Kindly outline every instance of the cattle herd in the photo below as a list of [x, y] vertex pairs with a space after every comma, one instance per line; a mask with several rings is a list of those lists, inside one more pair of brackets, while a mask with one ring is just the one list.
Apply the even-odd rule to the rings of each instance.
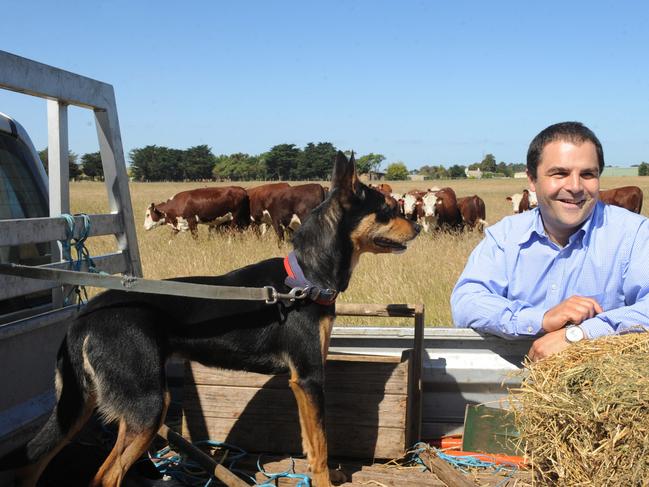
[[[280, 242], [294, 232], [314, 208], [324, 201], [329, 189], [317, 183], [302, 184], [293, 186], [283, 182], [262, 185], [247, 189], [236, 186], [202, 188], [179, 192], [163, 203], [151, 203], [146, 210], [144, 228], [148, 230], [160, 225], [171, 226], [173, 236], [182, 231], [190, 231], [194, 238], [198, 238], [198, 224], [208, 225], [208, 234], [219, 228], [243, 229], [252, 226], [259, 235], [272, 228]], [[389, 184], [382, 183], [373, 187], [389, 198], [395, 199], [403, 216], [421, 224], [425, 232], [440, 231], [483, 230], [487, 225], [485, 203], [478, 195], [458, 197], [452, 187], [430, 188], [424, 191], [412, 190], [404, 194], [393, 192]], [[637, 213], [642, 209], [643, 194], [641, 188], [634, 186], [627, 186], [599, 192], [603, 203], [617, 205]], [[512, 204], [512, 212], [516, 214], [538, 206], [536, 194], [526, 189], [519, 193], [506, 197]]]

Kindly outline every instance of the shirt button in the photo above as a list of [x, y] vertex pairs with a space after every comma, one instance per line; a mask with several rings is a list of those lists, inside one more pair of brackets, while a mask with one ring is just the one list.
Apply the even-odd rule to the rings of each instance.
[[556, 291], [557, 287], [557, 285], [556, 284], [552, 284], [551, 287], [552, 291]]
[[532, 333], [533, 330], [531, 326], [530, 325], [527, 329], [528, 333]]

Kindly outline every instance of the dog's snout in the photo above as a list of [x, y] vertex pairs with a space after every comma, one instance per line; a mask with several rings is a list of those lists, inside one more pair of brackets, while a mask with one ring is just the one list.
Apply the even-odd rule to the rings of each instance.
[[423, 227], [419, 224], [416, 223], [413, 225], [415, 233], [418, 234], [421, 232], [422, 228]]

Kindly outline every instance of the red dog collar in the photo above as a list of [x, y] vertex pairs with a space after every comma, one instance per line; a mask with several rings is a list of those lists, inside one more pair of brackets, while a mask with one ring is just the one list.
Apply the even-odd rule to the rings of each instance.
[[294, 252], [290, 252], [284, 259], [284, 265], [287, 275], [285, 279], [285, 284], [292, 288], [302, 288], [307, 295], [307, 297], [318, 304], [327, 305], [333, 304], [338, 296], [338, 292], [334, 290], [326, 288], [321, 288], [310, 282], [305, 276], [298, 262]]

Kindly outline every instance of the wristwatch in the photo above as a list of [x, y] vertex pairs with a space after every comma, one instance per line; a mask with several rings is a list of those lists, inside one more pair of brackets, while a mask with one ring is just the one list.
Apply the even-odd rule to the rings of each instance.
[[570, 325], [565, 328], [565, 337], [568, 342], [573, 343], [579, 342], [585, 338], [584, 332], [580, 326], [576, 325]]

